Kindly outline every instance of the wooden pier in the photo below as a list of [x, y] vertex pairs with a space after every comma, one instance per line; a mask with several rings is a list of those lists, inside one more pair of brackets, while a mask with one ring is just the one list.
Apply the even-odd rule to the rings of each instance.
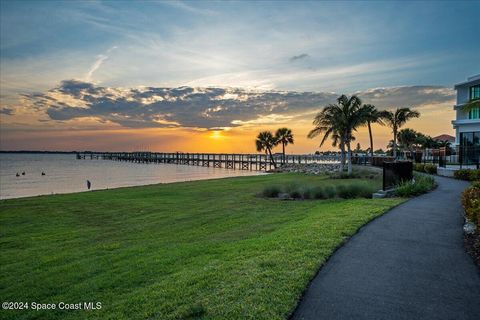
[[[271, 161], [269, 155], [259, 154], [227, 154], [205, 153], [187, 153], [177, 152], [173, 153], [153, 152], [77, 152], [76, 159], [98, 159], [139, 163], [161, 163], [210, 167], [237, 170], [266, 171], [274, 169], [274, 165]], [[315, 163], [338, 162], [338, 156], [334, 155], [328, 156], [326, 155], [286, 155], [285, 163]], [[282, 155], [275, 153], [274, 158], [278, 167], [282, 162]]]

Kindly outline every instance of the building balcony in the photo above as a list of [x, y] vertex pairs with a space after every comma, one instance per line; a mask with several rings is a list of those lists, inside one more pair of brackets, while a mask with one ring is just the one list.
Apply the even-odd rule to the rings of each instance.
[[459, 119], [457, 120], [453, 120], [452, 123], [453, 126], [463, 125], [472, 124], [476, 124], [480, 125], [480, 119]]
[[460, 109], [468, 103], [470, 101], [465, 101], [465, 102], [457, 104], [454, 105], [454, 110], [456, 110]]

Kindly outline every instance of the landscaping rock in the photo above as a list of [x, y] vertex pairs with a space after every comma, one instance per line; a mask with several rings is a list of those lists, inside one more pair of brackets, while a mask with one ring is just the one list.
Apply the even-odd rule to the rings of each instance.
[[474, 224], [468, 221], [466, 221], [463, 227], [464, 233], [470, 235], [471, 235], [475, 233], [476, 228]]
[[293, 200], [288, 193], [279, 193], [278, 196], [279, 199], [282, 200]]
[[334, 173], [339, 171], [340, 165], [335, 163], [320, 163], [300, 164], [286, 163], [288, 164], [283, 164], [274, 171], [277, 172], [287, 172], [302, 173], [316, 175], [328, 173]]

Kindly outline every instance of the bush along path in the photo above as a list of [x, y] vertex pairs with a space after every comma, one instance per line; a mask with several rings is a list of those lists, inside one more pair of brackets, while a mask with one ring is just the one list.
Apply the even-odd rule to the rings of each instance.
[[413, 199], [399, 206], [365, 226], [330, 258], [311, 283], [292, 317], [294, 319], [477, 319], [480, 314], [480, 275], [470, 256], [466, 253], [463, 243], [463, 211], [460, 201], [461, 192], [469, 185], [465, 182], [441, 177], [434, 177], [439, 187], [429, 193]]
[[480, 181], [474, 181], [472, 185], [463, 192], [462, 197], [462, 203], [465, 210], [465, 215], [467, 219], [467, 222], [464, 227], [465, 235], [465, 243], [467, 250], [474, 260], [476, 264], [480, 267]]

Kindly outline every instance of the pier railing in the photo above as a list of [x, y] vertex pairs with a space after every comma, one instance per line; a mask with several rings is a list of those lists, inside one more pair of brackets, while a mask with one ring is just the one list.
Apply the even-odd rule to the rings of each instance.
[[[264, 171], [273, 170], [275, 166], [268, 155], [260, 154], [229, 154], [207, 153], [188, 153], [176, 152], [172, 153], [154, 152], [78, 152], [76, 155], [77, 159], [98, 159], [118, 161], [125, 161], [137, 163], [163, 163], [189, 165], [240, 170]], [[301, 164], [314, 163], [330, 163], [339, 161], [338, 155], [286, 155], [284, 160], [282, 154], [274, 154], [275, 165], [279, 166], [283, 163], [297, 163]]]

